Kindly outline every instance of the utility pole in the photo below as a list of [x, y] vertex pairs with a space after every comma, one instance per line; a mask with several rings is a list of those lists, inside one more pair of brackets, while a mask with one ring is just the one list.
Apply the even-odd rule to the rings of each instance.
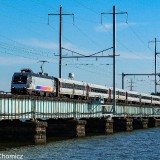
[[60, 19], [59, 30], [60, 31], [59, 34], [59, 78], [63, 77], [62, 76], [62, 67], [61, 69], [62, 65], [62, 6], [60, 6], [60, 16], [59, 14]]
[[114, 5], [113, 7], [113, 112], [115, 115], [116, 100], [116, 96], [115, 98], [116, 92], [116, 59], [115, 55], [116, 51], [116, 9]]
[[116, 102], [116, 55], [115, 57], [116, 53], [116, 14], [127, 14], [127, 12], [122, 12], [116, 13], [116, 8], [117, 7], [113, 6], [113, 12], [111, 13], [101, 13], [101, 15], [104, 14], [112, 14], [113, 16], [113, 114], [115, 114]]
[[125, 75], [122, 71], [122, 89], [124, 89], [124, 79]]
[[60, 6], [60, 13], [58, 14], [48, 14], [48, 16], [59, 16], [60, 20], [59, 18], [59, 78], [62, 78], [62, 16], [69, 15], [75, 16], [73, 15], [75, 14], [63, 14], [62, 11], [62, 6]]
[[155, 94], [157, 94], [157, 81], [156, 77], [157, 73], [157, 55], [160, 54], [160, 53], [157, 53], [157, 42], [160, 42], [160, 41], [157, 41], [156, 37], [154, 41], [149, 41], [149, 43], [154, 43], [155, 45], [155, 52], [154, 50], [155, 56]]
[[157, 42], [156, 41], [157, 41], [155, 37], [155, 93], [156, 95], [157, 91], [156, 84], [157, 84], [156, 73], [157, 71], [156, 70], [157, 62], [156, 64], [157, 58], [156, 59], [157, 55], [156, 57], [157, 52], [156, 54], [157, 51], [156, 50], [157, 46], [156, 48]]
[[130, 84], [129, 88], [130, 86], [130, 91], [133, 91], [133, 86], [134, 88], [133, 83], [134, 85], [133, 79], [130, 79], [130, 82], [127, 82]]
[[[124, 80], [125, 76], [155, 76], [155, 75], [154, 73], [148, 74], [128, 74], [122, 73], [122, 89], [124, 89]], [[156, 73], [156, 77], [157, 76], [159, 76], [160, 78], [160, 73]]]

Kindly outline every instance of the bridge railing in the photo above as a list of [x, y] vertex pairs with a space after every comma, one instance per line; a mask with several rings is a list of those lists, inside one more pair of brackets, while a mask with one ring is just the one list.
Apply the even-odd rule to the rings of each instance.
[[[49, 99], [43, 98], [21, 97], [15, 96], [8, 95], [4, 96], [0, 96], [0, 120], [5, 119], [20, 119], [41, 118], [74, 118], [78, 119], [82, 118], [99, 117], [107, 116], [108, 114], [112, 114], [112, 106], [111, 104], [105, 105], [101, 103], [92, 103], [73, 101], [66, 101]], [[131, 105], [118, 105], [117, 103], [116, 110], [116, 115], [113, 116], [123, 116], [121, 117], [130, 116], [160, 116], [160, 106], [139, 106]]]

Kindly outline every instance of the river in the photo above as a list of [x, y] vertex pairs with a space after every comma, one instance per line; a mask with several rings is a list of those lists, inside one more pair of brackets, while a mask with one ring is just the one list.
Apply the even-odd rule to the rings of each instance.
[[[0, 144], [0, 159], [14, 159], [12, 158], [31, 160], [89, 160], [160, 160], [160, 128], [149, 128], [151, 129], [137, 130], [131, 132], [127, 132], [115, 133], [112, 135], [108, 135], [94, 136], [82, 138], [78, 138], [63, 140], [50, 141], [45, 145], [32, 145], [20, 146], [17, 144], [14, 146]], [[8, 157], [12, 155], [17, 157]]]

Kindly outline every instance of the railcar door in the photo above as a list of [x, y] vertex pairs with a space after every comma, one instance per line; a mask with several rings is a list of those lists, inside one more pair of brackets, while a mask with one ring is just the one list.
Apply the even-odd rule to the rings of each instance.
[[128, 102], [128, 92], [126, 92], [126, 102]]
[[142, 102], [142, 95], [140, 93], [139, 98], [140, 105]]
[[86, 85], [86, 96], [88, 99], [89, 95], [90, 89], [89, 85]]
[[113, 90], [109, 89], [109, 95], [108, 100], [111, 101], [111, 97], [112, 91]]
[[72, 94], [74, 98], [75, 92], [75, 86], [77, 85], [73, 84], [73, 89]]
[[54, 78], [56, 91], [56, 96], [59, 97], [60, 93], [60, 89], [61, 85], [59, 80], [57, 79], [59, 78]]

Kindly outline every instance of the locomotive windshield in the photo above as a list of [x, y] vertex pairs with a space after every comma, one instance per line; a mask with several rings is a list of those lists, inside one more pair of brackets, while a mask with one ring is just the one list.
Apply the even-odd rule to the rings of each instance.
[[27, 76], [19, 75], [17, 75], [13, 77], [13, 79], [12, 83], [15, 84], [25, 84], [27, 81]]

